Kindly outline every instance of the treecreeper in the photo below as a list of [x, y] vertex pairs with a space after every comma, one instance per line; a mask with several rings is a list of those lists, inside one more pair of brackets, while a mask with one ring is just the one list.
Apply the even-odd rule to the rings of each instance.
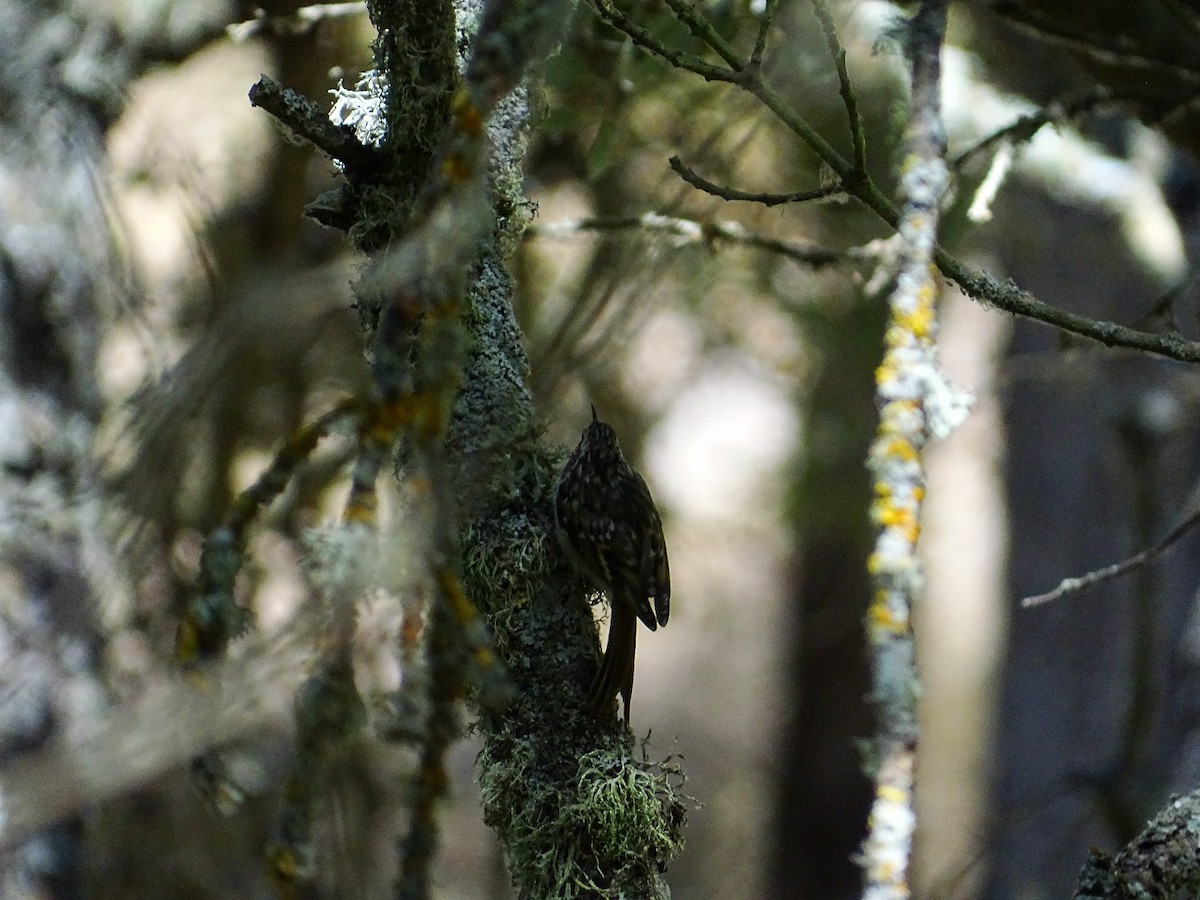
[[660, 517], [644, 478], [626, 462], [612, 427], [599, 420], [593, 405], [592, 419], [559, 476], [555, 493], [555, 520], [558, 539], [574, 568], [605, 593], [611, 608], [609, 634], [602, 663], [586, 694], [586, 708], [597, 715], [605, 715], [618, 693], [623, 699], [625, 725], [629, 725], [638, 619], [651, 631], [667, 624], [670, 610], [670, 578], [668, 556]]

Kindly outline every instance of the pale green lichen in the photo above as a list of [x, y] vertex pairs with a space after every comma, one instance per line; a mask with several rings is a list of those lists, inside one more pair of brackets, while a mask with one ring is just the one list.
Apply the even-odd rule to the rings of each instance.
[[501, 764], [482, 765], [481, 787], [490, 822], [501, 829], [510, 854], [514, 878], [524, 897], [552, 900], [579, 898], [669, 897], [668, 890], [659, 875], [682, 848], [683, 803], [670, 778], [677, 770], [634, 760], [626, 751], [594, 750], [580, 757], [573, 781], [557, 785], [539, 772], [543, 758], [532, 742], [521, 743]]

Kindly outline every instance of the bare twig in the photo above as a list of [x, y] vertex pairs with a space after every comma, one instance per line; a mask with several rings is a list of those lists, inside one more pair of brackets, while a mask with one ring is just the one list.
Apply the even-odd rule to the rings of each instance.
[[769, 207], [778, 205], [816, 200], [847, 193], [840, 184], [787, 194], [759, 192], [747, 192], [719, 185], [704, 178], [681, 161], [678, 156], [672, 156], [669, 161], [671, 168], [685, 181], [700, 190], [723, 199], [753, 202]]
[[1117, 563], [1074, 577], [1063, 579], [1056, 588], [1048, 592], [1023, 598], [1020, 604], [1024, 609], [1044, 604], [1072, 594], [1078, 593], [1127, 574], [1152, 562], [1164, 555], [1171, 547], [1200, 523], [1200, 503], [1156, 544]]
[[765, 7], [760, 17], [759, 27], [749, 65], [756, 68], [761, 65], [762, 58], [765, 51], [768, 36], [778, 5], [778, 0], [767, 0]]
[[[1022, 316], [1112, 347], [1123, 347], [1150, 353], [1183, 362], [1200, 362], [1200, 342], [1189, 340], [1176, 333], [1157, 334], [1073, 313], [1045, 303], [1011, 282], [1001, 282], [985, 272], [972, 270], [943, 248], [939, 247], [934, 250], [934, 261], [942, 273], [976, 301], [999, 310]], [[766, 106], [818, 156], [840, 178], [848, 193], [873, 211], [894, 230], [899, 224], [899, 210], [870, 177], [858, 180], [853, 162], [845, 159], [752, 67], [743, 67], [737, 71], [709, 67], [699, 73], [710, 79], [736, 83]], [[666, 48], [622, 15], [605, 17], [641, 46], [674, 65], [680, 54]], [[592, 0], [599, 8], [612, 7], [608, 0]], [[695, 67], [678, 63], [683, 67], [698, 72]]]
[[849, 76], [846, 61], [846, 51], [841, 45], [826, 0], [814, 0], [814, 9], [819, 20], [831, 55], [834, 61], [839, 81], [839, 90], [847, 113], [853, 151], [855, 172], [861, 177], [866, 177], [866, 145], [864, 129], [855, 94]]
[[636, 24], [623, 12], [616, 8], [610, 0], [592, 0], [594, 8], [603, 19], [625, 34], [638, 46], [658, 56], [672, 65], [697, 74], [709, 81], [735, 83], [738, 78], [737, 71], [712, 65], [692, 55], [668, 47], [660, 42], [647, 30]]
[[952, 169], [961, 169], [979, 156], [1000, 143], [1015, 145], [1026, 143], [1045, 125], [1068, 122], [1086, 112], [1125, 100], [1138, 99], [1133, 95], [1118, 95], [1106, 88], [1100, 87], [1074, 98], [1052, 102], [1033, 113], [1020, 117], [1009, 125], [1001, 128], [958, 153], [951, 161]]
[[1015, 25], [1033, 33], [1046, 43], [1061, 46], [1092, 58], [1104, 64], [1180, 80], [1193, 84], [1200, 81], [1200, 67], [1169, 62], [1157, 57], [1148, 55], [1120, 32], [1109, 29], [1087, 31], [1073, 27], [1065, 19], [1055, 19], [1032, 10], [1027, 6], [1014, 3], [1001, 3], [992, 8], [999, 14], [1007, 18]]
[[704, 16], [699, 13], [691, 0], [667, 0], [667, 4], [675, 16], [699, 39], [715, 51], [734, 72], [741, 72], [745, 67], [745, 62], [738, 52], [728, 43]]
[[815, 246], [798, 244], [750, 231], [739, 223], [727, 220], [701, 221], [648, 213], [640, 216], [589, 218], [531, 225], [524, 230], [526, 238], [560, 238], [585, 232], [637, 230], [670, 236], [673, 243], [680, 245], [708, 245], [718, 241], [765, 250], [801, 264], [817, 268], [865, 257], [861, 251], [838, 252]]

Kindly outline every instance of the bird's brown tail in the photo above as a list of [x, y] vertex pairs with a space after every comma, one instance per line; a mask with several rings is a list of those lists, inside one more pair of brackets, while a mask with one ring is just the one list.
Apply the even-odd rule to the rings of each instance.
[[586, 701], [587, 708], [594, 714], [600, 716], [608, 712], [612, 701], [619, 693], [624, 701], [624, 724], [629, 725], [631, 699], [633, 687], [637, 629], [637, 617], [632, 608], [618, 601], [613, 603], [607, 645], [601, 665], [589, 689]]

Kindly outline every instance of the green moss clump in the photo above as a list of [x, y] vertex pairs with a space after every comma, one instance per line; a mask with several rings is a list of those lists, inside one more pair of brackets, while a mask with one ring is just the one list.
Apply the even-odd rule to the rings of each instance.
[[575, 772], [546, 772], [538, 763], [550, 756], [537, 752], [536, 741], [528, 740], [511, 745], [503, 763], [493, 757], [481, 761], [481, 785], [487, 821], [500, 830], [507, 848], [513, 880], [525, 899], [564, 900], [571, 898], [649, 898], [669, 895], [659, 875], [682, 849], [682, 830], [685, 818], [683, 800], [670, 781], [675, 769], [637, 761], [630, 756], [627, 747], [596, 750], [581, 755]]

